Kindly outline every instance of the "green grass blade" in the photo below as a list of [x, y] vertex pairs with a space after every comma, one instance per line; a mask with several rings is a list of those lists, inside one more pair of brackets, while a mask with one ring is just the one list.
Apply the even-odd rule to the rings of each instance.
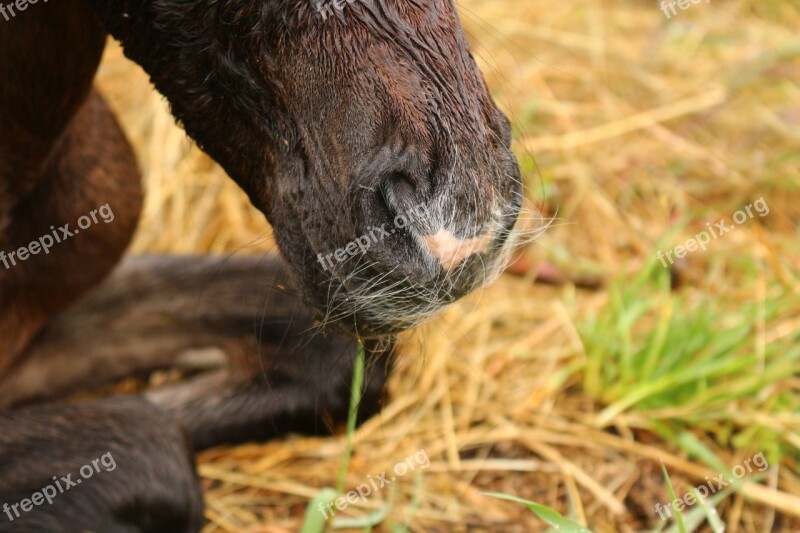
[[[670, 502], [673, 502], [677, 500], [674, 489], [667, 471], [665, 466], [662, 462], [662, 471], [665, 481], [667, 485], [670, 497]], [[675, 523], [679, 533], [688, 533], [681, 513], [676, 510], [673, 515], [675, 520]]]
[[483, 493], [483, 495], [499, 499], [522, 504], [526, 506], [537, 516], [551, 526], [562, 532], [569, 533], [593, 533], [589, 530], [571, 520], [565, 518], [556, 511], [548, 507], [520, 498], [514, 496], [497, 493]]
[[359, 342], [357, 352], [357, 356], [355, 361], [351, 387], [351, 394], [349, 411], [346, 429], [346, 447], [343, 455], [337, 480], [336, 490], [340, 494], [343, 492], [353, 448], [353, 438], [357, 421], [358, 410], [360, 405], [363, 391], [366, 354], [363, 343]]
[[693, 488], [693, 492], [697, 500], [699, 507], [704, 513], [708, 523], [714, 533], [724, 533], [725, 529], [725, 525], [722, 522], [715, 506], [710, 503], [704, 498], [700, 494], [697, 488]]
[[722, 472], [729, 473], [730, 471], [723, 461], [716, 456], [709, 448], [692, 433], [685, 431], [680, 433], [677, 439], [677, 445], [718, 472]]
[[326, 525], [326, 520], [324, 516], [319, 510], [320, 505], [325, 506], [337, 497], [338, 492], [331, 488], [324, 488], [317, 495], [308, 505], [305, 512], [303, 525], [300, 533], [321, 533], [325, 531]]
[[357, 420], [358, 409], [360, 405], [363, 389], [366, 354], [363, 344], [359, 342], [355, 361], [351, 387], [350, 405], [346, 429], [346, 444], [337, 479], [336, 489], [323, 489], [309, 505], [306, 510], [303, 527], [300, 533], [320, 533], [326, 530], [326, 520], [318, 508], [320, 504], [324, 506], [337, 498], [343, 492], [353, 448], [353, 437]]
[[387, 504], [386, 506], [378, 510], [370, 512], [367, 516], [361, 517], [338, 517], [333, 520], [333, 529], [360, 529], [369, 531], [377, 525], [380, 524], [387, 518], [391, 508], [391, 504]]
[[[698, 507], [693, 508], [687, 512], [683, 517], [685, 527], [689, 531], [695, 531], [707, 520], [712, 528], [716, 527], [720, 524], [714, 525], [713, 519], [708, 516], [716, 514], [716, 506], [734, 491], [729, 488], [723, 491], [719, 491], [711, 498], [703, 500], [702, 504], [698, 498]], [[680, 531], [676, 524], [665, 530], [664, 533], [679, 533]], [[657, 533], [664, 528], [659, 528], [651, 533]], [[719, 533], [715, 528], [714, 533]], [[696, 488], [694, 492], [698, 492]]]

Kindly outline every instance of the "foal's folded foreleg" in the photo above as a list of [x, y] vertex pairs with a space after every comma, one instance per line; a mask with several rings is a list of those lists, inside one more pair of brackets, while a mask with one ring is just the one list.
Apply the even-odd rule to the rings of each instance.
[[[194, 378], [180, 384], [149, 392], [146, 397], [165, 412], [183, 424], [190, 433], [197, 449], [204, 449], [218, 444], [262, 440], [293, 432], [307, 434], [331, 434], [337, 425], [347, 420], [349, 414], [351, 385], [357, 344], [346, 339], [319, 337], [309, 340], [288, 330], [285, 344], [279, 356], [272, 358], [262, 368], [252, 364], [249, 369], [226, 370]], [[367, 348], [367, 366], [361, 401], [357, 413], [359, 423], [378, 413], [384, 402], [385, 385], [390, 369], [393, 346], [369, 344]]]
[[278, 257], [198, 257], [146, 256], [126, 258], [110, 277], [69, 308], [53, 317], [29, 346], [16, 365], [0, 377], [0, 406], [21, 405], [65, 396], [84, 389], [114, 382], [129, 376], [177, 366], [214, 365], [214, 359], [208, 354], [223, 353], [234, 359], [255, 347], [262, 353], [296, 313], [305, 314], [298, 296], [285, 290], [290, 278]]
[[[146, 396], [186, 425], [197, 447], [264, 439], [289, 432], [326, 433], [347, 417], [351, 378], [357, 347], [355, 340], [336, 334], [325, 335], [317, 330], [300, 297], [290, 289], [292, 282], [283, 262], [278, 257], [158, 257], [128, 258], [108, 279], [79, 302], [49, 323], [31, 346], [25, 358], [0, 383], [0, 405], [21, 405], [62, 396], [92, 385], [97, 386], [129, 375], [178, 366], [192, 373], [210, 368], [211, 372]], [[359, 415], [362, 420], [379, 411], [392, 354], [392, 341], [369, 342], [365, 393]]]

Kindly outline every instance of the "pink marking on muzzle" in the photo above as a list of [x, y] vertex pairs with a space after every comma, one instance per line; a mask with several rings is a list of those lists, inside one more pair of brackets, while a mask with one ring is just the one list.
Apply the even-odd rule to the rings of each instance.
[[453, 270], [456, 267], [465, 259], [475, 253], [480, 253], [486, 251], [491, 243], [491, 239], [490, 235], [468, 239], [460, 239], [456, 237], [449, 231], [442, 229], [436, 234], [423, 237], [421, 239], [426, 248], [437, 258], [448, 272]]

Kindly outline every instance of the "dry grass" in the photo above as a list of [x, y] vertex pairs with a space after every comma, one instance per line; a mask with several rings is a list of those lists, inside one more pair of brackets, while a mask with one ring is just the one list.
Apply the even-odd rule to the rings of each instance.
[[[606, 411], [649, 375], [632, 375], [615, 354], [616, 322], [606, 329], [590, 327], [598, 317], [608, 317], [612, 297], [627, 287], [612, 282], [642, 271], [660, 247], [670, 248], [763, 195], [771, 208], [769, 216], [749, 222], [679, 263], [673, 273], [682, 283], [670, 312], [687, 319], [687, 330], [704, 309], [716, 309], [708, 329], [713, 335], [697, 352], [727, 337], [727, 326], [752, 319], [752, 331], [730, 353], [731, 359], [754, 352], [763, 364], [744, 373], [763, 373], [776, 349], [788, 358], [800, 332], [800, 84], [800, 10], [794, 2], [754, 0], [701, 3], [667, 21], [654, 1], [585, 2], [576, 0], [461, 0], [462, 17], [492, 89], [517, 126], [517, 147], [533, 201], [559, 220], [540, 242], [525, 251], [524, 269], [447, 311], [444, 316], [406, 339], [386, 410], [359, 430], [346, 486], [352, 488], [423, 448], [433, 462], [418, 480], [409, 475], [345, 514], [355, 517], [391, 504], [389, 518], [377, 530], [402, 531], [389, 524], [404, 524], [412, 531], [540, 531], [543, 524], [524, 508], [481, 495], [486, 491], [504, 492], [547, 504], [599, 531], [635, 531], [658, 526], [654, 503], [670, 500], [659, 469], [663, 460], [679, 493], [713, 473], [690, 447], [671, 437], [686, 429], [730, 468], [761, 449], [779, 460], [757, 484], [753, 478], [718, 508], [730, 531], [800, 531], [800, 379], [796, 363], [742, 395], [710, 380], [721, 392], [713, 399], [631, 403]], [[102, 68], [101, 83], [139, 151], [149, 197], [133, 251], [263, 253], [273, 249], [267, 224], [220, 169], [186, 140], [141, 72], [112, 47]], [[334, 486], [345, 439], [292, 438], [276, 442], [210, 451], [199, 459], [208, 499], [208, 531], [299, 532], [304, 508], [321, 487]], [[629, 327], [632, 343], [642, 343], [664, 309], [663, 294], [643, 289], [640, 299], [654, 307]], [[568, 282], [552, 288], [534, 282], [540, 268], [570, 281], [599, 275], [605, 288], [587, 292]], [[692, 373], [692, 357], [681, 363]]]

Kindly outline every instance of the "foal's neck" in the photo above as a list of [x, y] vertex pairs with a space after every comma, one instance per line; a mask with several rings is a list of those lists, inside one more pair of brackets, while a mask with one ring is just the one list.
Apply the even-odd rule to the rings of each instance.
[[148, 74], [153, 85], [169, 101], [171, 113], [191, 138], [229, 174], [250, 196], [256, 206], [264, 210], [265, 188], [273, 170], [275, 153], [287, 146], [286, 140], [275, 133], [281, 120], [279, 91], [269, 81], [264, 71], [277, 62], [267, 54], [279, 37], [264, 21], [282, 21], [286, 7], [295, 4], [296, 0], [221, 1], [199, 0], [85, 0], [93, 9], [109, 33], [120, 42], [126, 56], [141, 66]]

